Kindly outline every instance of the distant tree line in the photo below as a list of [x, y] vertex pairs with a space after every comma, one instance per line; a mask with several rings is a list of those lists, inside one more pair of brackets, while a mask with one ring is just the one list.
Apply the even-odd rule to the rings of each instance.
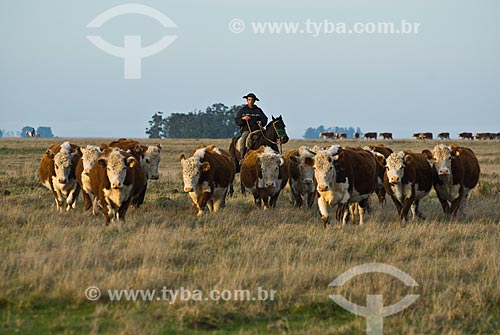
[[230, 138], [238, 134], [239, 130], [235, 123], [235, 116], [237, 112], [242, 106], [233, 105], [229, 107], [220, 102], [207, 107], [204, 111], [197, 110], [187, 113], [173, 113], [166, 117], [164, 117], [162, 112], [156, 112], [149, 122], [149, 126], [146, 130], [146, 134], [151, 138]]
[[328, 127], [328, 128], [322, 125], [318, 126], [320, 127], [314, 128], [310, 127], [306, 129], [305, 133], [302, 138], [309, 139], [316, 139], [320, 137], [320, 133], [330, 132], [337, 133], [345, 133], [347, 134], [347, 138], [351, 139], [354, 137], [354, 133], [358, 133], [361, 134], [361, 130], [359, 127], [355, 128], [351, 126], [349, 127]]
[[14, 131], [10, 130], [0, 129], [0, 137], [20, 137], [27, 138], [30, 136], [26, 133], [29, 132], [27, 131], [32, 132], [34, 128], [35, 130], [35, 133], [40, 136], [37, 137], [46, 138], [51, 138], [55, 137], [52, 131], [51, 127], [43, 126], [41, 126], [37, 128], [36, 129], [34, 127], [30, 126], [25, 126], [19, 131]]

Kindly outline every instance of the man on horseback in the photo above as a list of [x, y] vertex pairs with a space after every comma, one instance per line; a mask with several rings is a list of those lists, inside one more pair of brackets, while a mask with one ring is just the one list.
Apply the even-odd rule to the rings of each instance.
[[267, 117], [262, 110], [254, 103], [259, 100], [254, 93], [250, 93], [242, 97], [247, 100], [247, 105], [243, 107], [238, 111], [236, 115], [235, 120], [236, 125], [240, 127], [241, 137], [240, 149], [241, 157], [242, 161], [247, 150], [246, 143], [247, 138], [251, 131], [257, 130], [261, 127], [266, 125], [268, 121]]

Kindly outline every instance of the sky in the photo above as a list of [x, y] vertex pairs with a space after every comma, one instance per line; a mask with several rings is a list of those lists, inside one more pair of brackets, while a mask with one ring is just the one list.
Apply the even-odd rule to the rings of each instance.
[[[286, 1], [255, 0], [251, 2], [232, 0], [138, 1], [132, 2], [153, 8], [173, 21], [177, 27], [165, 26], [154, 18], [139, 14], [130, 14], [114, 17], [96, 28], [87, 26], [98, 15], [113, 7], [131, 3], [126, 1], [89, 0], [83, 1], [51, 0], [43, 1], [23, 0], [0, 1], [0, 129], [19, 130], [24, 126], [50, 126], [57, 137], [146, 137], [145, 130], [152, 115], [157, 111], [165, 113], [185, 113], [220, 102], [230, 105], [245, 103], [241, 96], [253, 91], [260, 99], [259, 105], [268, 116], [283, 115], [290, 138], [301, 138], [307, 128], [321, 125], [359, 127], [364, 131], [393, 132], [395, 138], [409, 138], [413, 132], [429, 131], [436, 132], [449, 131], [454, 139], [460, 131], [500, 132], [500, 2], [495, 0], [457, 1], [346, 0]], [[165, 36], [177, 36], [174, 42], [162, 51], [141, 60], [140, 79], [124, 79], [124, 60], [100, 50], [86, 38], [90, 35], [98, 35], [111, 44], [122, 47], [125, 35], [140, 35], [142, 47], [154, 44]], [[324, 32], [316, 36], [303, 31], [307, 20], [318, 23], [326, 22], [351, 26], [356, 22], [392, 22], [398, 25], [402, 20], [419, 23], [418, 34], [334, 34]], [[258, 33], [253, 30], [255, 22], [298, 22], [303, 33]], [[244, 31], [234, 33], [242, 25], [230, 26], [234, 19], [244, 23]]]

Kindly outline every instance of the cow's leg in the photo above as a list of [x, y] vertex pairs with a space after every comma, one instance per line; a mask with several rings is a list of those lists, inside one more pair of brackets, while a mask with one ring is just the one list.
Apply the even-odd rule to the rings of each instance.
[[263, 209], [265, 210], [269, 209], [269, 197], [266, 195], [262, 197], [263, 205]]
[[261, 200], [260, 196], [259, 196], [255, 194], [254, 195], [254, 203], [257, 208], [261, 208], [262, 204], [261, 205]]
[[458, 210], [461, 206], [464, 198], [463, 193], [462, 191], [461, 191], [458, 197], [451, 202], [451, 204], [450, 213], [455, 216], [457, 214]]
[[60, 213], [61, 212], [63, 211], [64, 199], [60, 190], [58, 189], [54, 189], [53, 192], [56, 203], [57, 209]]
[[275, 208], [276, 206], [279, 195], [279, 192], [277, 193], [272, 196], [271, 195], [270, 202], [270, 206], [271, 208]]
[[80, 191], [80, 187], [77, 183], [74, 188], [70, 190], [70, 191], [66, 200], [67, 207], [66, 210], [69, 211], [70, 209], [74, 209], [76, 206], [76, 201], [78, 197]]
[[246, 196], [246, 190], [244, 185], [241, 181], [240, 183], [241, 191], [242, 195]]
[[92, 211], [93, 215], [97, 215], [99, 207], [99, 204], [97, 196], [95, 196], [93, 200], [92, 207]]
[[92, 200], [89, 194], [82, 189], [82, 195], [84, 202], [84, 210], [87, 211], [92, 207]]
[[411, 198], [405, 198], [402, 205], [401, 214], [400, 212], [401, 225], [405, 225], [407, 221], [408, 217], [408, 214], [413, 203], [413, 198], [409, 197]]
[[211, 200], [212, 194], [211, 192], [204, 192], [198, 199], [198, 211], [197, 215], [199, 216], [203, 215], [203, 214], [205, 211], [206, 210], [208, 201]]
[[324, 225], [325, 229], [326, 228], [326, 224], [330, 223], [329, 222], [328, 203], [324, 197], [320, 196], [318, 199], [318, 208], [320, 212], [322, 221], [323, 221]]
[[314, 203], [316, 193], [314, 192], [307, 192], [306, 194], [306, 198], [308, 209], [311, 209]]
[[438, 193], [436, 192], [438, 198], [440, 202], [444, 213], [446, 214], [450, 214], [450, 207], [447, 200], [444, 199], [440, 197]]
[[145, 196], [147, 189], [147, 183], [146, 183], [140, 193], [133, 199], [131, 203], [132, 207], [134, 207], [139, 208], [141, 204], [143, 204], [145, 197]]
[[366, 200], [364, 200], [358, 204], [358, 211], [360, 219], [359, 224], [359, 225], [363, 225], [364, 223], [364, 215], [366, 204], [367, 203], [362, 203]]
[[129, 206], [131, 203], [131, 201], [129, 200], [124, 202], [117, 212], [118, 215], [117, 216], [118, 221], [125, 221], [125, 216]]
[[421, 200], [415, 200], [413, 204], [412, 205], [412, 209], [411, 207], [413, 219], [414, 219], [417, 217], [422, 220], [425, 220], [425, 216], [420, 212], [419, 207], [419, 201]]

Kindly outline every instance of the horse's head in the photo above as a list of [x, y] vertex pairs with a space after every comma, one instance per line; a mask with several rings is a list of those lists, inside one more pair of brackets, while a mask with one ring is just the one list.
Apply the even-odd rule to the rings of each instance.
[[290, 140], [285, 130], [286, 126], [283, 121], [281, 114], [279, 117], [275, 118], [272, 115], [272, 120], [268, 126], [273, 127], [273, 128], [277, 135], [281, 143], [286, 143]]

